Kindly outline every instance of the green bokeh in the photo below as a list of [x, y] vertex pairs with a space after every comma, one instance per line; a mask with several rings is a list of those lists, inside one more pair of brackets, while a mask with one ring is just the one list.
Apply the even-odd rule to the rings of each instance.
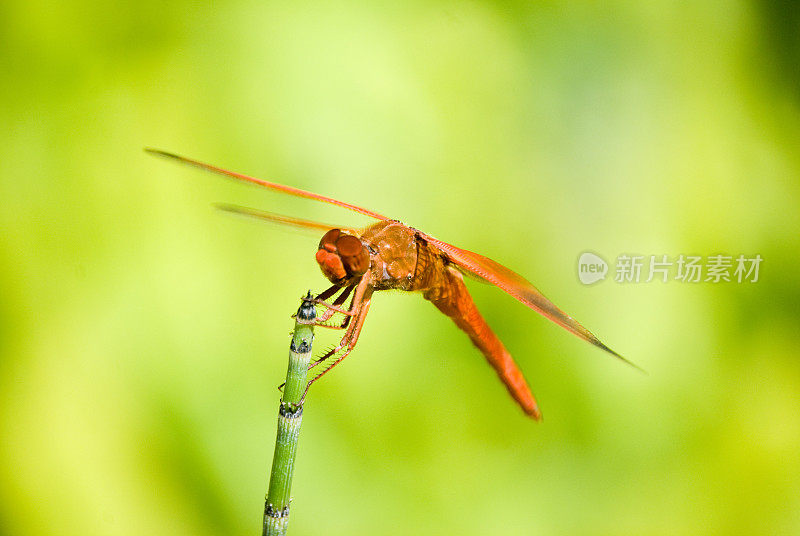
[[[0, 16], [0, 534], [258, 534], [273, 446], [278, 390], [285, 371], [292, 314], [306, 290], [326, 288], [313, 257], [318, 238], [220, 214], [209, 206], [219, 200], [351, 226], [369, 223], [344, 211], [227, 182], [146, 156], [141, 147], [159, 147], [359, 204], [496, 259], [523, 274], [610, 345], [650, 372], [643, 376], [578, 340], [488, 285], [471, 284], [475, 299], [530, 379], [546, 419], [539, 425], [523, 417], [467, 338], [418, 295], [376, 294], [359, 347], [343, 365], [313, 388], [307, 404], [293, 489], [292, 534], [800, 534], [800, 276], [800, 50], [797, 9], [781, 2], [480, 2], [118, 3], [3, 2]], [[764, 259], [758, 283], [603, 283], [584, 287], [576, 277], [576, 258], [589, 249], [613, 262], [617, 255], [761, 255]], [[335, 341], [333, 333], [318, 333], [317, 349]]]

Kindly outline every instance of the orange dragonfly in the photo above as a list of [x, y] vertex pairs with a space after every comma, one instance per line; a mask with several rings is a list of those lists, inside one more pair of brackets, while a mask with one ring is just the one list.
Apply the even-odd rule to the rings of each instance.
[[[147, 148], [146, 152], [198, 167], [204, 170], [285, 193], [336, 205], [375, 219], [376, 223], [362, 229], [336, 228], [320, 223], [237, 206], [220, 205], [219, 208], [286, 225], [325, 231], [316, 254], [316, 261], [332, 286], [317, 296], [315, 302], [327, 309], [317, 320], [317, 325], [345, 330], [342, 339], [334, 348], [314, 361], [311, 367], [327, 361], [328, 367], [309, 382], [307, 388], [344, 359], [354, 349], [364, 324], [374, 291], [392, 289], [418, 291], [465, 332], [494, 369], [512, 397], [527, 415], [537, 420], [541, 419], [541, 412], [522, 373], [508, 351], [480, 314], [463, 281], [463, 274], [474, 276], [498, 287], [519, 301], [572, 333], [631, 365], [637, 367], [602, 343], [598, 338], [552, 303], [526, 279], [487, 257], [451, 245], [393, 219], [357, 206], [303, 190], [244, 175], [160, 150]], [[327, 323], [337, 313], [344, 315], [344, 321], [335, 326]], [[349, 306], [344, 304], [352, 294]]]

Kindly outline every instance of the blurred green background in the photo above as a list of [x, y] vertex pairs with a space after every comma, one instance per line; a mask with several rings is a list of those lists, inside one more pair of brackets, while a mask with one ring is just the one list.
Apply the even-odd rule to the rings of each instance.
[[[155, 146], [348, 201], [400, 219], [442, 239], [485, 254], [525, 275], [608, 344], [646, 369], [645, 376], [597, 351], [490, 286], [469, 283], [477, 303], [526, 373], [546, 417], [540, 425], [525, 418], [465, 336], [418, 294], [376, 294], [358, 349], [312, 391], [307, 405], [293, 491], [292, 534], [799, 534], [800, 526], [799, 212], [800, 202], [800, 18], [791, 3], [771, 2], [355, 2], [62, 2], [0, 4], [0, 532], [7, 534], [258, 534], [272, 453], [279, 384], [284, 376], [293, 314], [304, 291], [327, 287], [314, 260], [318, 238], [218, 213], [209, 204], [222, 201], [352, 226], [370, 222], [341, 210], [240, 185], [149, 157], [141, 148]], [[758, 283], [579, 283], [576, 258], [587, 249], [613, 262], [617, 254], [760, 255], [764, 258]], [[318, 333], [317, 350], [335, 342], [335, 333]]]

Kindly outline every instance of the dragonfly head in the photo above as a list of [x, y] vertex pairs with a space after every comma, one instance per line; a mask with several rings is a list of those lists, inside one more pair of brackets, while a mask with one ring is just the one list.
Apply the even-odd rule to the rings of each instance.
[[343, 232], [339, 229], [332, 229], [323, 236], [319, 244], [319, 248], [316, 254], [316, 259], [325, 277], [335, 284], [343, 283], [347, 281], [361, 276], [368, 270], [370, 262], [369, 252], [358, 237]]

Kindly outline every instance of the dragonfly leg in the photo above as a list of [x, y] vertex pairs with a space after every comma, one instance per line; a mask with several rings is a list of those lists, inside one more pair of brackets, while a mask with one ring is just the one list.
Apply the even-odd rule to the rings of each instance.
[[[318, 296], [314, 302], [318, 305], [328, 308], [318, 319], [319, 322], [325, 322], [331, 318], [336, 312], [340, 312], [338, 309], [347, 299], [355, 287], [356, 285], [352, 284], [343, 288], [341, 294], [336, 299], [331, 306], [323, 300], [331, 296], [336, 292], [329, 293], [331, 289], [329, 289]], [[348, 310], [348, 311], [352, 311], [352, 301]], [[341, 289], [341, 287], [334, 287], [331, 288]], [[349, 316], [346, 312], [344, 316]]]
[[[358, 333], [354, 336], [352, 331], [348, 329], [348, 330], [337, 345], [315, 360], [310, 363], [309, 370], [313, 368], [330, 358], [349, 346], [353, 347], [358, 336]], [[352, 317], [348, 315], [341, 326], [324, 326], [327, 327], [342, 329], [347, 328], [347, 325]], [[363, 314], [366, 315], [366, 310]]]
[[337, 293], [341, 289], [341, 285], [333, 285], [315, 297], [316, 300], [320, 300], [324, 301]]
[[[350, 336], [346, 333], [338, 345], [327, 352], [315, 360], [311, 362], [308, 368], [310, 370], [339, 352], [346, 346], [346, 342]], [[346, 329], [348, 321], [352, 317], [347, 316], [342, 326], [333, 326], [325, 324], [321, 324], [317, 321], [313, 324], [318, 327], [324, 327], [334, 329]], [[282, 393], [285, 386], [285, 382], [278, 386], [278, 391]]]
[[[341, 351], [348, 343], [352, 337], [352, 331], [348, 329], [336, 347], [327, 352], [310, 364], [309, 369], [314, 367]], [[357, 314], [356, 308], [363, 303], [363, 297], [366, 292], [368, 281], [365, 277], [359, 283], [358, 287], [350, 303], [349, 310]], [[324, 324], [321, 326], [333, 329], [346, 329], [352, 316], [348, 314], [340, 326], [333, 326]]]
[[370, 288], [369, 291], [364, 293], [365, 295], [362, 302], [358, 306], [358, 310], [356, 314], [356, 320], [348, 329], [339, 345], [316, 361], [312, 366], [320, 363], [344, 349], [344, 351], [332, 364], [318, 375], [309, 381], [304, 392], [300, 402], [302, 404], [308, 391], [313, 383], [317, 381], [347, 357], [354, 348], [360, 335], [370, 304], [372, 292]]
[[324, 307], [328, 310], [323, 316], [327, 315], [328, 318], [337, 312], [351, 317], [354, 313], [352, 311], [342, 308], [338, 305], [332, 304], [317, 300], [311, 300], [314, 304]]
[[309, 370], [315, 367], [331, 357], [340, 351], [341, 351], [344, 346], [343, 344], [339, 344], [312, 362], [309, 366]]
[[325, 323], [321, 320], [317, 320], [312, 324], [316, 327], [326, 328], [330, 329], [341, 330], [346, 328], [346, 326], [338, 325], [333, 325]]
[[[348, 327], [350, 320], [354, 317], [351, 315], [346, 315], [343, 320], [341, 324], [341, 326], [343, 329]], [[349, 308], [351, 311], [354, 309], [356, 298], [358, 293], [357, 293], [355, 294], [354, 294], [352, 299], [351, 299]], [[362, 296], [361, 300], [362, 298], [363, 300], [363, 294]]]
[[[338, 285], [333, 285], [315, 297], [315, 300], [324, 300], [329, 298], [341, 290], [343, 290], [341, 295], [334, 301], [334, 305], [340, 305], [345, 302], [347, 298], [355, 287], [352, 283], [344, 288]], [[342, 325], [336, 326], [325, 324], [335, 312], [328, 310], [321, 316], [316, 319], [314, 323], [315, 326], [323, 327], [333, 329], [346, 329], [348, 315]], [[312, 363], [309, 367], [309, 369], [330, 356], [330, 352], [321, 358]], [[278, 391], [282, 393], [285, 386], [285, 382], [278, 386]], [[339, 351], [338, 348], [334, 350]], [[352, 301], [351, 306], [352, 309]]]
[[[329, 309], [317, 319], [317, 322], [324, 322], [316, 325], [333, 329], [345, 329], [349, 323], [349, 318], [357, 315], [357, 309], [362, 302], [366, 291], [369, 286], [369, 279], [365, 274], [357, 284], [352, 284], [345, 288], [341, 295], [331, 304], [316, 302]], [[335, 312], [339, 312], [345, 315], [345, 319], [340, 326], [332, 326], [324, 323], [326, 321], [332, 317]], [[339, 307], [347, 298], [355, 287], [355, 292], [348, 308], [346, 309]]]
[[299, 404], [303, 404], [308, 391], [313, 383], [320, 379], [322, 377], [348, 356], [353, 349], [353, 347], [346, 347], [344, 351], [329, 367], [324, 370], [318, 375], [309, 381], [301, 398]]

